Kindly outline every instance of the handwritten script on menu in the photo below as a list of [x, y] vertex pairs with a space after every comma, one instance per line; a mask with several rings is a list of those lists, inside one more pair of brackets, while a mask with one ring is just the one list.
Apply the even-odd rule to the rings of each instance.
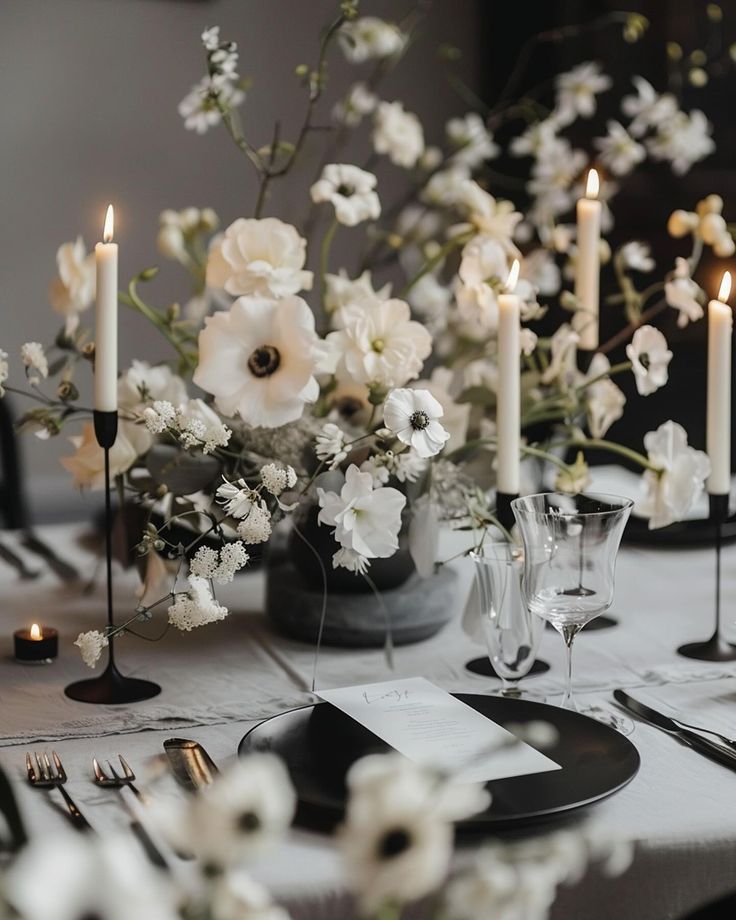
[[410, 678], [392, 681], [320, 691], [316, 694], [355, 720], [410, 760], [450, 773], [456, 782], [480, 782], [559, 769], [559, 765], [534, 748], [516, 739], [505, 729], [424, 678]]

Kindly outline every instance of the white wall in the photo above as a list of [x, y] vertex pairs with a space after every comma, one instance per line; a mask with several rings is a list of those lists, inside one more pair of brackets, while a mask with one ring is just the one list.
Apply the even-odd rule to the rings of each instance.
[[[81, 233], [90, 248], [99, 237], [105, 206], [113, 200], [116, 210], [116, 237], [121, 247], [121, 283], [142, 268], [160, 261], [154, 245], [158, 214], [164, 207], [214, 206], [225, 224], [251, 212], [256, 187], [248, 166], [219, 129], [201, 138], [184, 130], [175, 106], [205, 69], [199, 36], [205, 25], [221, 24], [223, 35], [240, 43], [241, 71], [256, 81], [243, 110], [249, 134], [259, 145], [269, 141], [274, 119], [282, 118], [282, 137], [292, 138], [304, 100], [293, 74], [295, 64], [314, 61], [318, 30], [338, 6], [337, 0], [222, 0], [215, 2], [160, 0], [2, 0], [0, 7], [0, 190], [0, 346], [15, 357], [22, 342], [33, 339], [49, 342], [58, 324], [47, 303], [47, 287], [54, 274], [57, 245]], [[433, 52], [438, 42], [450, 42], [467, 49], [463, 67], [472, 83], [476, 65], [476, 0], [436, 0], [424, 27], [426, 41], [411, 50], [402, 68], [384, 85], [385, 98], [401, 98], [422, 117], [430, 140], [439, 138], [446, 115], [464, 107], [446, 84]], [[57, 458], [69, 449], [65, 437], [43, 444], [29, 437], [23, 445], [34, 509], [42, 517], [85, 513], [91, 502], [76, 496]], [[149, 327], [136, 316], [123, 312], [120, 361], [123, 368], [132, 357], [169, 357]], [[187, 297], [182, 277], [171, 266], [145, 291], [160, 304]], [[305, 183], [278, 188], [266, 213], [283, 215], [305, 195]], [[363, 11], [398, 19], [411, 6], [410, 2], [364, 2]], [[337, 52], [329, 68], [334, 87], [325, 104], [326, 112], [348, 68]]]

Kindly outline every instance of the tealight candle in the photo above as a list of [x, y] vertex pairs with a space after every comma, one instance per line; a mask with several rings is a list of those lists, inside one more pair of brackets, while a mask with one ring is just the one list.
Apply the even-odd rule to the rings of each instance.
[[58, 656], [58, 631], [52, 628], [33, 623], [30, 629], [21, 629], [14, 632], [14, 653], [17, 661], [47, 663]]
[[599, 347], [599, 308], [601, 204], [598, 199], [599, 187], [599, 179], [596, 169], [591, 169], [588, 175], [585, 197], [577, 201], [577, 256], [575, 274], [575, 295], [581, 307], [573, 316], [573, 325], [580, 337], [579, 346], [581, 350], [593, 351]]

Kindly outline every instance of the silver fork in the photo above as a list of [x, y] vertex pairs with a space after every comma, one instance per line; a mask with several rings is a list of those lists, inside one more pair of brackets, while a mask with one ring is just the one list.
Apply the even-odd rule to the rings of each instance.
[[105, 787], [119, 787], [127, 786], [139, 799], [143, 800], [143, 796], [140, 790], [133, 784], [136, 778], [133, 771], [123, 756], [119, 754], [120, 763], [123, 773], [122, 777], [108, 760], [107, 764], [109, 775], [104, 771], [96, 757], [93, 757], [93, 767], [96, 784]]
[[77, 829], [87, 831], [93, 829], [64, 787], [67, 777], [61, 761], [57, 753], [53, 750], [52, 755], [53, 761], [52, 765], [47, 754], [34, 753], [35, 765], [30, 753], [26, 752], [26, 768], [28, 780], [31, 786], [42, 788], [58, 788], [67, 806], [69, 820]]

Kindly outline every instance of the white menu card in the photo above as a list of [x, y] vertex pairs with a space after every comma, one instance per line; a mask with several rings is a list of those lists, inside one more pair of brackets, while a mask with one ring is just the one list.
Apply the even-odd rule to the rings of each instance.
[[526, 743], [516, 740], [510, 732], [424, 678], [410, 678], [384, 682], [319, 691], [317, 695], [355, 720], [410, 760], [451, 774], [454, 782], [481, 782], [560, 769], [559, 765]]

